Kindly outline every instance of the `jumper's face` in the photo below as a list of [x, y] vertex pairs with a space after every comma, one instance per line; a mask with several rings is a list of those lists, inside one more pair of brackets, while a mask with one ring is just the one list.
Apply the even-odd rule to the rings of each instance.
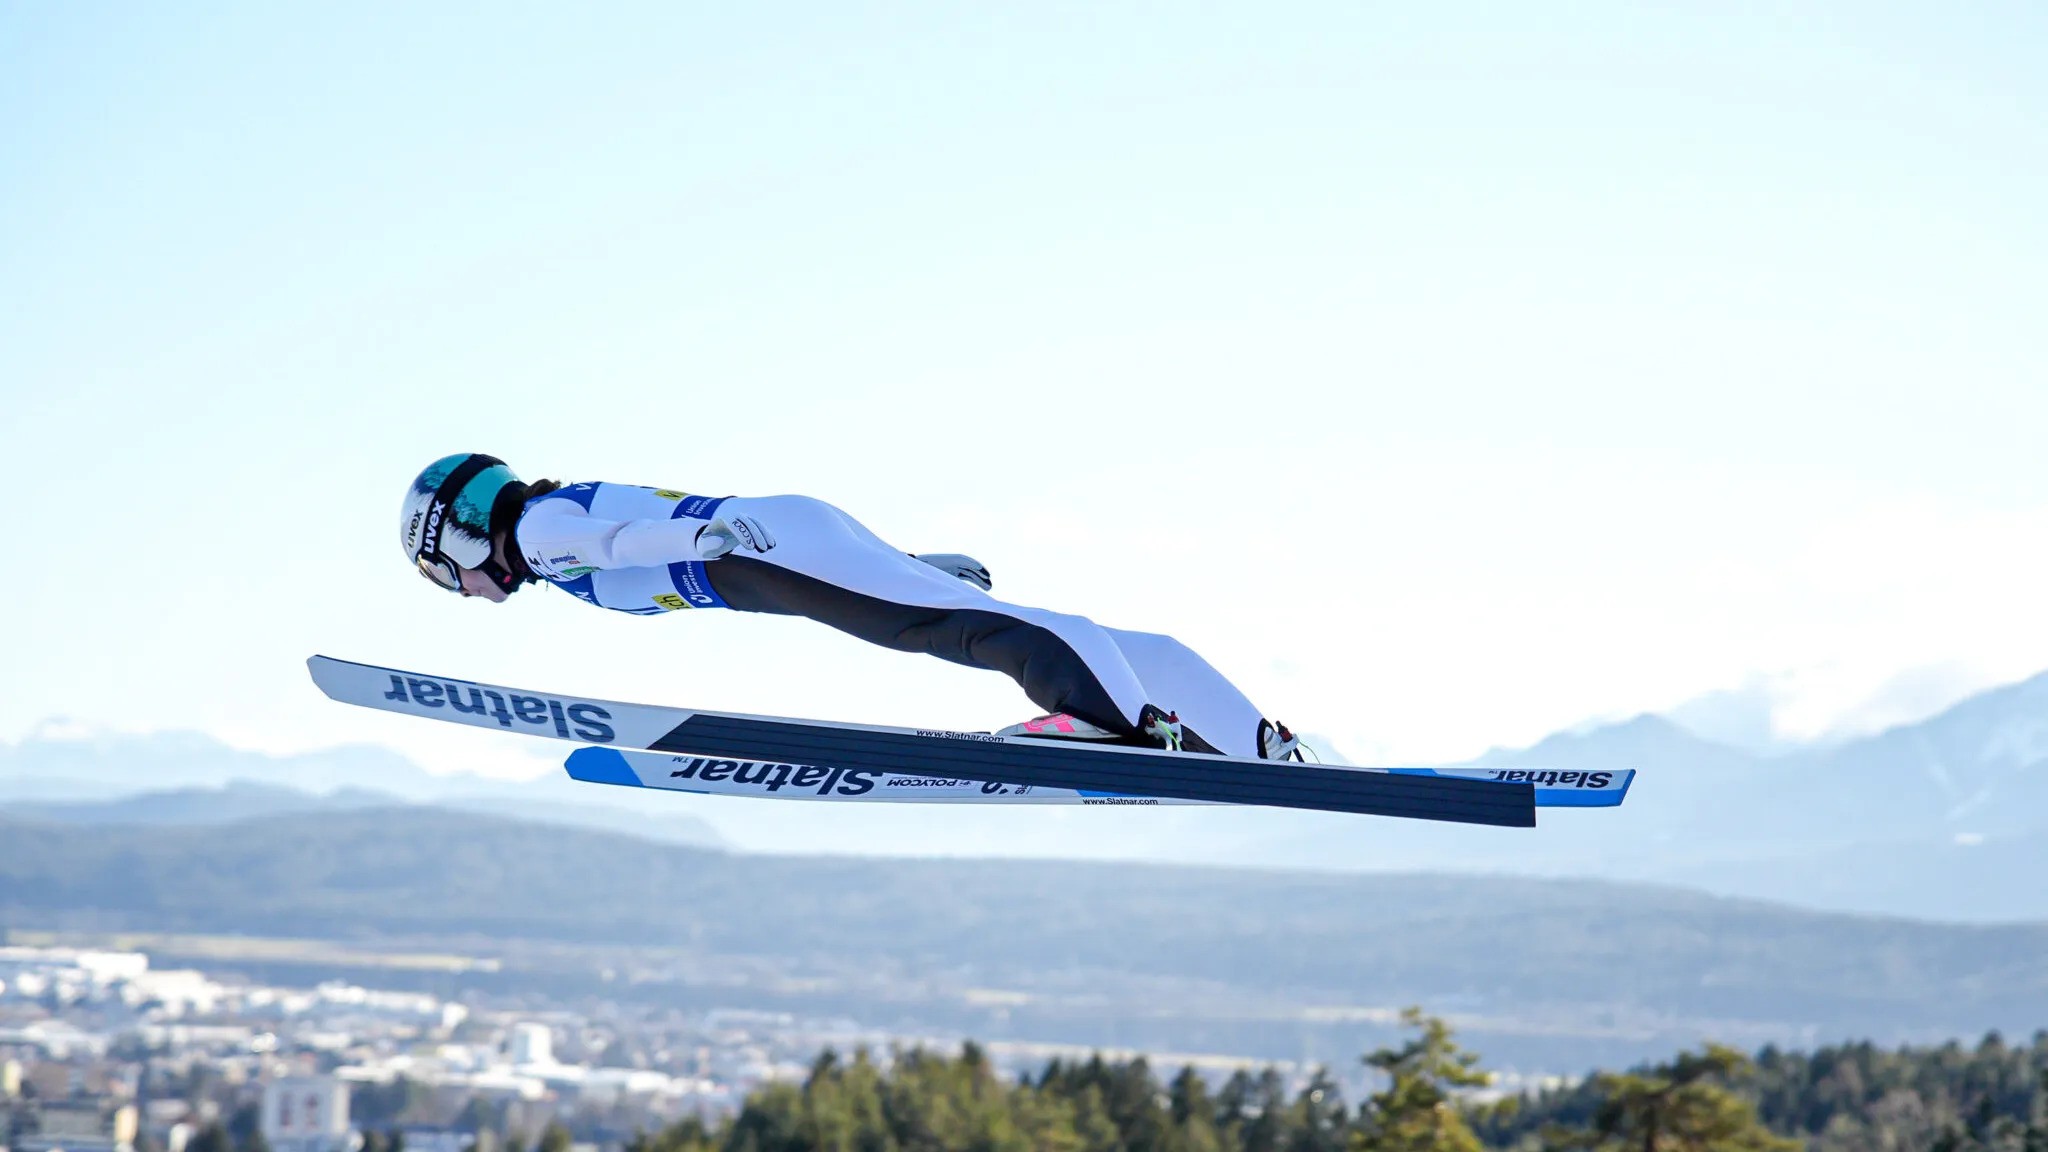
[[420, 573], [437, 586], [465, 597], [479, 596], [494, 602], [502, 602], [509, 597], [509, 592], [490, 576], [482, 571], [461, 567], [445, 557], [422, 557], [417, 563]]
[[484, 574], [474, 569], [460, 569], [461, 586], [459, 590], [464, 597], [479, 596], [496, 603], [505, 601], [508, 597], [508, 593], [492, 579]]

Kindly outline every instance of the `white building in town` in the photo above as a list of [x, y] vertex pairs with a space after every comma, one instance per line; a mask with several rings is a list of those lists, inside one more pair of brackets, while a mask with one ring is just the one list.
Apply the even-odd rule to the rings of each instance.
[[556, 1063], [552, 1049], [552, 1033], [547, 1025], [538, 1023], [519, 1023], [512, 1026], [509, 1042], [509, 1060], [516, 1067], [549, 1066]]
[[266, 1084], [261, 1109], [261, 1132], [274, 1152], [333, 1152], [350, 1147], [349, 1088], [341, 1079], [324, 1077], [287, 1077]]

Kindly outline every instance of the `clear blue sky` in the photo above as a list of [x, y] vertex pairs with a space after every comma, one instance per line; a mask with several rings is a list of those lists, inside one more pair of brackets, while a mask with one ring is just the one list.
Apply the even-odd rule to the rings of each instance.
[[303, 676], [308, 652], [594, 695], [803, 716], [990, 727], [1030, 711], [1002, 679], [868, 648], [803, 622], [722, 616], [615, 617], [538, 588], [499, 608], [438, 595], [402, 564], [394, 524], [403, 484], [438, 454], [486, 449], [526, 474], [830, 498], [906, 549], [973, 552], [1009, 597], [1181, 635], [1242, 681], [1268, 711], [1353, 755], [1443, 759], [1721, 690], [1753, 688], [1793, 734], [1867, 724], [2048, 665], [2048, 68], [2048, 12], [2038, 4], [1800, 4], [325, 5], [0, 4], [0, 456], [13, 482], [0, 635], [0, 740], [59, 716], [126, 729], [198, 727], [259, 748], [379, 740], [446, 768], [539, 764], [531, 749], [330, 706]]

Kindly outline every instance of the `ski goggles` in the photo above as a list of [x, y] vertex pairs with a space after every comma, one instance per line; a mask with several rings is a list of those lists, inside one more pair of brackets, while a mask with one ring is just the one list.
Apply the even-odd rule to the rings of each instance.
[[423, 554], [416, 559], [416, 566], [421, 575], [445, 590], [456, 592], [462, 591], [461, 574], [460, 568], [452, 560], [438, 554], [430, 555]]
[[[446, 556], [436, 555], [423, 555], [416, 560], [416, 566], [421, 575], [446, 591], [466, 594], [462, 582], [462, 569]], [[523, 582], [495, 560], [488, 560], [476, 570], [509, 595], [516, 592], [523, 586]]]

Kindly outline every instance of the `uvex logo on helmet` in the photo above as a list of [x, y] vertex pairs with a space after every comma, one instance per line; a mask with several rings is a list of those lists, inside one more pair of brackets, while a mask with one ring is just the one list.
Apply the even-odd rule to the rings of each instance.
[[[446, 507], [437, 500], [428, 511], [425, 528], [417, 550], [420, 555], [436, 555], [439, 551], [439, 540]], [[418, 517], [415, 513], [416, 522]]]

